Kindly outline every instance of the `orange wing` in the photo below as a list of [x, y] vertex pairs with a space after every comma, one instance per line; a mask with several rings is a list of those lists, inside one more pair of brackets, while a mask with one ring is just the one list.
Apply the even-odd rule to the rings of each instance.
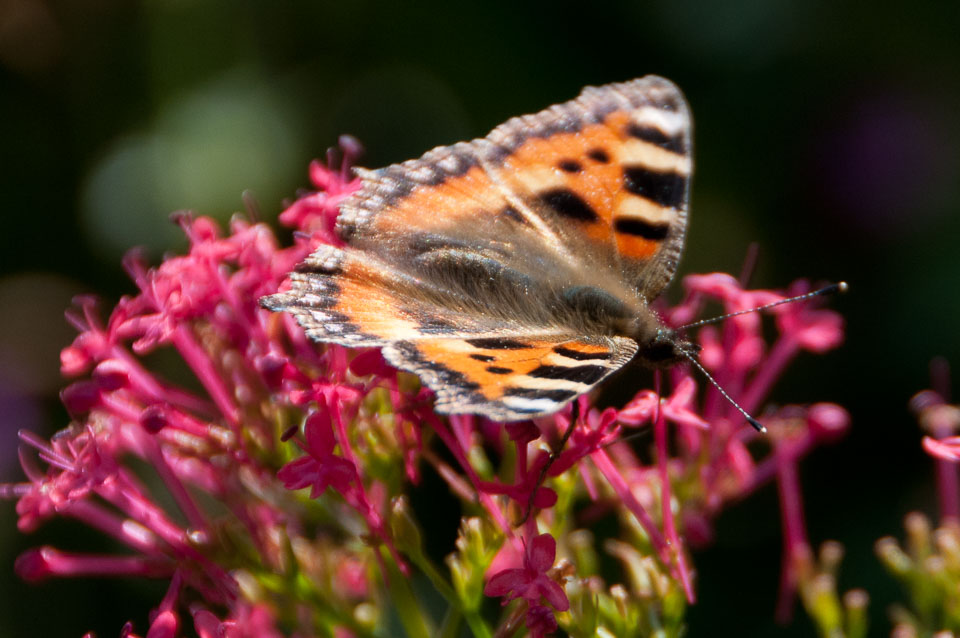
[[[312, 340], [354, 347], [384, 346], [395, 341], [429, 339], [439, 336], [461, 335], [466, 337], [524, 331], [517, 323], [500, 320], [474, 312], [467, 313], [454, 307], [458, 297], [449, 291], [396, 270], [370, 253], [322, 245], [290, 275], [290, 290], [260, 299], [261, 305], [271, 310], [291, 312]], [[438, 299], [432, 303], [426, 297], [430, 292]]]
[[503, 255], [519, 244], [526, 250], [535, 244], [544, 258], [559, 262], [580, 262], [591, 268], [608, 267], [648, 301], [658, 295], [675, 273], [683, 244], [687, 222], [692, 143], [689, 111], [681, 92], [666, 79], [650, 76], [634, 81], [584, 89], [579, 98], [528, 116], [514, 118], [493, 130], [486, 138], [434, 149], [419, 159], [362, 174], [365, 187], [344, 203], [337, 229], [351, 245], [386, 255], [401, 265], [429, 243], [471, 240], [473, 244], [500, 248]]
[[384, 355], [391, 364], [417, 374], [437, 395], [436, 410], [445, 413], [477, 413], [499, 421], [515, 421], [553, 413], [621, 367], [632, 358], [637, 349], [635, 341], [620, 337], [569, 339], [554, 337], [527, 336], [464, 339], [456, 338], [396, 342], [383, 349]]
[[691, 172], [691, 123], [687, 105], [677, 86], [662, 78], [650, 76], [633, 81], [585, 89], [577, 99], [548, 109], [537, 114], [515, 118], [496, 128], [488, 137], [501, 151], [503, 159], [498, 173], [506, 188], [521, 194], [529, 209], [549, 220], [564, 242], [575, 245], [577, 236], [586, 236], [616, 256], [623, 277], [648, 300], [655, 298], [675, 273], [684, 241], [688, 210], [688, 195]]
[[448, 413], [478, 413], [497, 420], [518, 420], [552, 413], [624, 365], [636, 353], [637, 345], [632, 339], [611, 336], [577, 337], [560, 327], [536, 335], [521, 324], [491, 315], [458, 312], [451, 304], [437, 305], [424, 301], [421, 285], [387, 269], [384, 265], [364, 260], [360, 253], [324, 245], [291, 274], [292, 290], [263, 298], [261, 303], [270, 310], [292, 312], [312, 340], [351, 346], [382, 346], [385, 357], [395, 366], [417, 374], [437, 395], [437, 411]]

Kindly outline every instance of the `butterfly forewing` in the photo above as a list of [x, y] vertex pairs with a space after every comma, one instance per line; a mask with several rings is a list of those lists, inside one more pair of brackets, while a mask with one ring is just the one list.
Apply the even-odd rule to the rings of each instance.
[[689, 182], [691, 174], [691, 145], [689, 112], [681, 93], [672, 83], [656, 76], [625, 83], [586, 88], [577, 100], [554, 106], [537, 114], [515, 118], [494, 129], [487, 139], [494, 142], [502, 159], [494, 169], [511, 192], [519, 194], [527, 206], [555, 229], [563, 245], [574, 246], [588, 240], [605, 245], [592, 251], [617, 261], [621, 276], [647, 300], [655, 298], [675, 273], [683, 244], [687, 220]]

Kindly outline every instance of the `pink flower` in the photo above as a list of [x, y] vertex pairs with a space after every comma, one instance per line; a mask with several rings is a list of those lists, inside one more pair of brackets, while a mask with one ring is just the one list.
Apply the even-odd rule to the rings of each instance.
[[285, 635], [277, 629], [275, 616], [266, 605], [261, 604], [251, 605], [243, 604], [237, 606], [231, 618], [222, 621], [207, 609], [197, 609], [193, 614], [194, 628], [200, 638], [281, 638]]
[[[327, 405], [337, 412], [337, 425], [364, 393], [346, 382], [348, 360], [342, 348], [319, 352], [293, 323], [259, 308], [256, 300], [277, 290], [283, 278], [311, 249], [306, 240], [281, 249], [270, 227], [235, 219], [226, 235], [211, 219], [181, 215], [176, 218], [191, 243], [189, 251], [150, 269], [135, 252], [125, 262], [139, 293], [121, 299], [104, 323], [90, 297], [81, 297], [67, 317], [81, 333], [61, 354], [62, 371], [69, 376], [87, 375], [63, 390], [63, 402], [77, 422], [48, 441], [29, 433], [21, 432], [23, 465], [28, 482], [0, 487], [0, 494], [18, 498], [19, 529], [30, 532], [54, 514], [72, 518], [116, 539], [129, 550], [119, 555], [62, 551], [49, 546], [27, 551], [18, 559], [16, 569], [26, 579], [117, 576], [172, 579], [169, 591], [153, 616], [147, 637], [178, 636], [181, 604], [198, 599], [233, 612], [240, 629], [225, 625], [216, 635], [279, 635], [254, 622], [265, 610], [241, 598], [234, 570], [289, 569], [291, 543], [302, 549], [300, 571], [322, 570], [322, 547], [305, 552], [310, 542], [284, 494], [285, 488], [310, 487], [315, 498], [331, 487], [345, 496], [342, 507], [367, 524], [370, 534], [390, 548], [392, 544], [369, 494], [380, 487], [358, 475], [354, 461], [339, 454], [346, 425], [335, 434]], [[357, 186], [346, 161], [337, 171], [313, 165], [312, 178], [323, 182], [332, 193], [318, 211], [302, 205], [299, 220], [311, 226]], [[160, 349], [173, 350], [196, 379], [192, 389], [163, 380], [146, 366], [141, 356]], [[303, 440], [296, 443], [306, 453], [281, 469], [288, 457], [277, 450], [287, 418], [305, 421]], [[360, 592], [354, 582], [343, 587], [344, 601]], [[300, 630], [304, 634], [325, 633], [309, 621]], [[145, 468], [153, 473], [149, 487], [139, 479]], [[169, 493], [162, 501], [152, 491], [159, 485]], [[351, 159], [357, 150], [348, 139], [346, 156]], [[245, 547], [242, 558], [234, 548]], [[336, 591], [322, 594], [332, 600]]]
[[946, 398], [951, 388], [949, 363], [942, 359], [935, 359], [931, 365], [931, 375], [934, 389], [917, 393], [910, 401], [910, 407], [917, 417], [922, 430], [928, 434], [922, 438], [922, 446], [925, 451], [936, 459], [936, 472], [937, 492], [942, 518], [957, 524], [960, 520], [960, 469], [957, 465], [960, 460], [960, 413], [960, 407], [948, 404]]
[[[778, 325], [782, 333], [789, 335], [803, 348], [815, 353], [822, 353], [837, 347], [843, 342], [843, 318], [835, 312], [815, 308], [807, 303], [779, 305], [774, 311], [777, 315]], [[812, 289], [807, 281], [798, 281], [788, 289], [788, 296], [803, 295]]]
[[548, 572], [553, 565], [556, 553], [556, 540], [549, 534], [541, 534], [530, 541], [524, 554], [522, 567], [500, 571], [489, 579], [484, 589], [485, 596], [504, 597], [503, 605], [519, 597], [531, 604], [531, 609], [541, 605], [541, 598], [558, 611], [566, 611], [569, 607], [569, 602], [561, 586], [550, 577]]
[[704, 429], [709, 427], [707, 422], [695, 412], [693, 403], [696, 392], [696, 384], [691, 377], [684, 377], [677, 386], [673, 393], [667, 399], [662, 399], [650, 390], [642, 391], [621, 410], [617, 416], [618, 420], [625, 425], [638, 426], [653, 420], [658, 404], [666, 419], [677, 424]]
[[329, 487], [344, 495], [352, 493], [351, 483], [358, 478], [355, 465], [333, 453], [336, 443], [329, 414], [326, 410], [313, 412], [308, 418], [304, 427], [307, 444], [301, 446], [308, 453], [283, 467], [277, 475], [287, 489], [295, 490], [311, 486], [310, 498], [316, 499]]
[[[362, 153], [362, 147], [356, 139], [348, 135], [342, 135], [339, 139], [339, 145], [343, 155], [339, 170], [331, 170], [337, 163], [337, 153], [335, 149], [328, 150], [327, 165], [315, 160], [310, 164], [310, 179], [319, 191], [301, 197], [282, 213], [279, 218], [280, 222], [312, 235], [314, 240], [324, 243], [338, 245], [342, 242], [333, 230], [339, 210], [339, 204], [354, 191], [360, 187], [360, 180], [351, 176], [351, 166]], [[287, 271], [292, 270], [293, 264]]]

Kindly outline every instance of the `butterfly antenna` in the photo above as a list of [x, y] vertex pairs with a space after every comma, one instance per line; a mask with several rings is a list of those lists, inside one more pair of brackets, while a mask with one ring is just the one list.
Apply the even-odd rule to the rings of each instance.
[[761, 311], [784, 304], [800, 301], [819, 296], [847, 292], [849, 288], [847, 282], [842, 281], [840, 282], [831, 284], [814, 291], [805, 294], [792, 297], [749, 309], [739, 311], [683, 325], [677, 329], [680, 330], [699, 327], [705, 325], [725, 320], [732, 317]]
[[749, 424], [756, 430], [761, 433], [766, 433], [767, 429], [758, 420], [753, 417], [736, 402], [720, 385], [699, 362], [694, 355], [685, 350], [679, 350], [704, 376], [721, 394], [729, 403], [741, 413]]
[[[761, 306], [687, 324], [680, 326], [678, 330], [697, 327], [721, 321], [736, 316], [761, 311], [784, 304], [800, 301], [814, 297], [847, 292], [849, 287], [847, 282], [843, 281], [831, 284], [814, 291], [767, 304]], [[681, 354], [688, 359], [721, 394], [728, 402], [740, 412], [751, 426], [759, 432], [764, 433], [768, 430], [764, 426], [741, 407], [720, 385], [699, 362], [691, 352], [680, 349]], [[632, 439], [647, 435], [647, 431], [639, 431], [606, 444], [605, 447]], [[752, 268], [754, 263], [750, 263], [749, 270], [745, 265], [745, 276]], [[755, 258], [755, 251], [747, 259], [752, 262]], [[657, 411], [660, 407], [658, 400]]]

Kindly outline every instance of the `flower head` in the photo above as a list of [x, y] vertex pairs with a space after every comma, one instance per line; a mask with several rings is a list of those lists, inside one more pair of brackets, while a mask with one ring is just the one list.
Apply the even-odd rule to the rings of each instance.
[[[257, 300], [286, 287], [285, 276], [318, 245], [342, 242], [333, 230], [341, 202], [360, 186], [350, 167], [360, 149], [352, 138], [341, 138], [341, 156], [309, 167], [316, 191], [302, 196], [279, 217], [294, 230], [293, 246], [282, 247], [269, 226], [236, 218], [225, 232], [209, 218], [180, 215], [175, 219], [189, 239], [189, 251], [151, 267], [135, 252], [125, 262], [138, 292], [122, 299], [103, 321], [92, 298], [80, 297], [68, 317], [80, 334], [61, 354], [62, 372], [75, 380], [61, 394], [73, 422], [50, 440], [21, 433], [24, 483], [2, 487], [1, 494], [17, 498], [18, 526], [28, 533], [53, 516], [69, 517], [113, 537], [131, 550], [123, 555], [85, 554], [44, 547], [23, 554], [15, 567], [24, 578], [117, 576], [167, 579], [169, 589], [152, 616], [147, 636], [177, 636], [189, 624], [199, 636], [371, 636], [389, 604], [406, 606], [396, 614], [415, 634], [429, 634], [432, 621], [411, 590], [407, 576], [417, 569], [478, 635], [493, 634], [480, 599], [484, 593], [510, 604], [530, 635], [548, 635], [564, 622], [617, 634], [626, 617], [670, 618], [695, 598], [686, 540], [709, 539], [711, 519], [728, 503], [775, 479], [782, 489], [788, 548], [806, 547], [794, 468], [810, 449], [845, 429], [849, 418], [840, 406], [821, 404], [760, 411], [780, 374], [802, 350], [820, 353], [843, 339], [839, 315], [806, 302], [776, 308], [778, 335], [769, 342], [759, 313], [742, 314], [688, 336], [702, 347], [702, 361], [731, 396], [762, 419], [772, 433], [764, 446], [747, 446], [758, 438], [732, 406], [683, 364], [665, 374], [664, 391], [643, 389], [623, 407], [597, 408], [587, 396], [551, 417], [505, 425], [469, 415], [439, 416], [430, 407], [431, 392], [387, 364], [378, 350], [355, 351], [312, 343], [291, 317], [261, 310]], [[410, 495], [428, 472], [444, 481], [464, 513], [448, 579], [432, 564]], [[707, 302], [718, 302], [732, 313], [785, 298], [780, 292], [747, 289], [727, 274], [685, 277], [687, 296], [678, 307], [661, 309], [667, 324], [677, 328], [698, 318]], [[594, 554], [600, 548], [625, 560], [633, 585], [607, 584]], [[176, 354], [189, 380], [181, 383], [154, 370], [146, 356], [162, 350]], [[612, 514], [619, 518], [619, 538], [588, 540], [590, 521]], [[621, 432], [651, 428], [653, 444], [638, 450], [622, 440]]]

